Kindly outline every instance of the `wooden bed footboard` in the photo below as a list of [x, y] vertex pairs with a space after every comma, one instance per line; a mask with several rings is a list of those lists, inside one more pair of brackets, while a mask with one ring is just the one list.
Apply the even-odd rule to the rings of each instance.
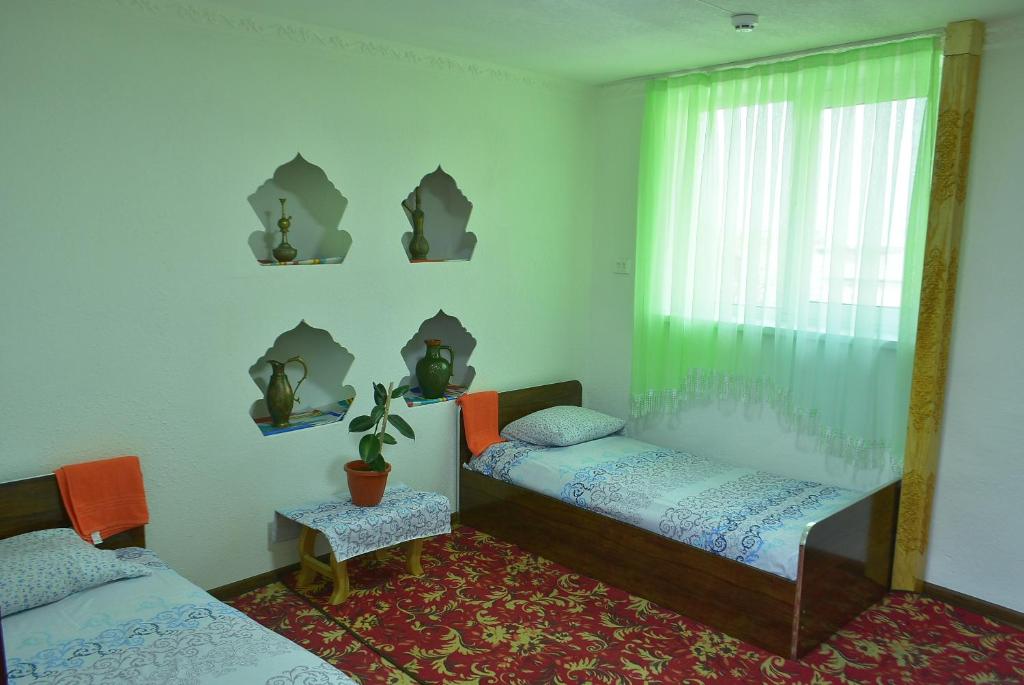
[[819, 644], [852, 619], [885, 596], [890, 587], [900, 486], [900, 481], [894, 481], [877, 489], [855, 502], [825, 518], [808, 526], [801, 549], [797, 604], [800, 614], [794, 622], [794, 643], [797, 653], [802, 654]]
[[641, 529], [505, 482], [463, 469], [460, 478], [460, 523], [495, 536], [578, 572], [629, 592], [776, 653], [788, 653], [796, 585], [791, 581], [668, 539]]
[[[576, 571], [646, 599], [784, 657], [796, 658], [829, 637], [835, 630], [880, 599], [888, 591], [895, 531], [895, 518], [899, 483], [889, 484], [808, 527], [801, 550], [800, 569], [797, 580], [793, 581], [502, 481], [460, 467], [459, 482], [459, 520], [463, 524], [495, 536]], [[581, 404], [582, 390], [577, 380], [499, 394], [499, 426], [545, 407]], [[460, 465], [471, 457], [460, 431]]]

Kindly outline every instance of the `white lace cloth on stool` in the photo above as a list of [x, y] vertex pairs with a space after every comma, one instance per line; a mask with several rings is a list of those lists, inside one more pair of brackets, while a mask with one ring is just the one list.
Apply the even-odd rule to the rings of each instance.
[[398, 484], [386, 491], [380, 504], [374, 507], [362, 507], [353, 505], [350, 499], [331, 500], [277, 511], [280, 515], [320, 532], [328, 541], [336, 559], [341, 561], [404, 542], [451, 532], [451, 510], [449, 500], [438, 493], [415, 491], [404, 485]]

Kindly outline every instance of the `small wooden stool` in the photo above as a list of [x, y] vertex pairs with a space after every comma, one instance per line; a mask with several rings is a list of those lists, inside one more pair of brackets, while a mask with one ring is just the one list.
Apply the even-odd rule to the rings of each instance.
[[[372, 507], [358, 507], [348, 499], [334, 499], [277, 511], [280, 515], [300, 525], [299, 548], [300, 571], [297, 580], [299, 586], [309, 585], [318, 574], [334, 583], [328, 603], [335, 605], [345, 601], [350, 592], [347, 561], [372, 552], [381, 560], [384, 551], [405, 544], [407, 572], [416, 576], [423, 575], [421, 560], [424, 539], [450, 532], [450, 501], [438, 493], [411, 490], [407, 486], [397, 485], [386, 491], [379, 505]], [[315, 545], [318, 534], [324, 536], [332, 550], [326, 564], [315, 556]]]
[[[329, 565], [316, 558], [314, 551], [316, 538], [319, 532], [306, 526], [302, 526], [299, 542], [300, 571], [297, 578], [297, 584], [301, 587], [309, 585], [314, 579], [315, 575], [321, 575], [334, 583], [334, 589], [329, 599], [329, 604], [336, 605], [344, 601], [349, 595], [350, 587], [346, 561], [337, 561], [332, 551], [329, 557]], [[406, 564], [408, 573], [414, 576], [423, 576], [421, 557], [425, 537], [404, 543], [406, 547]], [[386, 548], [374, 551], [377, 560], [383, 560]]]

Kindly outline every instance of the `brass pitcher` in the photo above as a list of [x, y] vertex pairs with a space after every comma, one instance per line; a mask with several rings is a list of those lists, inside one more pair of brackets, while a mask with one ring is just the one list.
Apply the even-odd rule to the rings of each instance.
[[[308, 375], [308, 368], [300, 356], [295, 356], [285, 361], [267, 360], [272, 367], [272, 375], [268, 384], [265, 396], [266, 403], [272, 420], [272, 425], [279, 428], [288, 426], [290, 418], [295, 402], [300, 400], [295, 394], [301, 384]], [[303, 376], [293, 389], [285, 372], [286, 365], [295, 362], [302, 365], [304, 372]]]

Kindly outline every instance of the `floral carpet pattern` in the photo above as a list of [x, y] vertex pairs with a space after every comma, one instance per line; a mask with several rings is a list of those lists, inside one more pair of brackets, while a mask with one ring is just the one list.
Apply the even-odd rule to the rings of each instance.
[[876, 685], [1024, 683], [1024, 633], [938, 601], [912, 594], [893, 593], [800, 661], [785, 660], [643, 600], [466, 527], [455, 527], [451, 535], [431, 539], [424, 547], [421, 578], [407, 575], [400, 550], [389, 551], [379, 559], [370, 554], [349, 564], [352, 595], [337, 607], [326, 604], [331, 590], [326, 581], [296, 590], [294, 575], [235, 598], [231, 603], [254, 619], [312, 651], [365, 685], [451, 684], [456, 685], [584, 684], [615, 685], [651, 684], [680, 685], [750, 683], [814, 685], [864, 683]]

